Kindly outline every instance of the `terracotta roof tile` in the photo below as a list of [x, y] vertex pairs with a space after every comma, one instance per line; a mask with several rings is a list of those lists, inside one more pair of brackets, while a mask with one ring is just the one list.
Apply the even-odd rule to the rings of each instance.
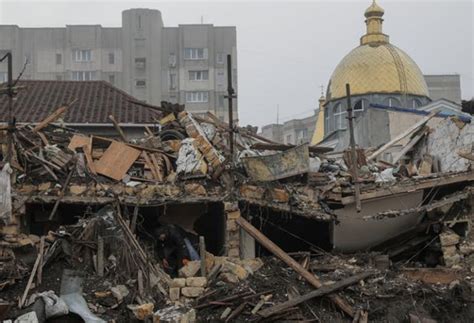
[[[104, 81], [75, 81], [23, 80], [16, 85], [26, 87], [20, 90], [14, 100], [13, 113], [19, 123], [33, 123], [41, 121], [58, 108], [71, 102], [77, 100], [64, 115], [64, 122], [69, 123], [111, 123], [108, 117], [112, 113], [119, 123], [153, 123], [152, 117], [157, 117], [156, 113], [146, 108], [134, 104], [129, 100], [138, 100], [123, 91]], [[0, 122], [6, 122], [8, 117], [8, 97], [0, 94]]]

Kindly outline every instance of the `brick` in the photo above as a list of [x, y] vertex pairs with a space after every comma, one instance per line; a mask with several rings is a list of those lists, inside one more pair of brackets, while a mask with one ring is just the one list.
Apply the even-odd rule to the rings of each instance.
[[207, 278], [205, 277], [188, 277], [190, 278], [186, 278], [186, 286], [191, 287], [205, 287], [207, 284]]
[[262, 199], [265, 192], [265, 189], [263, 188], [251, 185], [242, 185], [240, 188], [240, 195], [241, 195], [246, 198], [257, 200]]
[[289, 195], [287, 191], [283, 189], [274, 189], [272, 190], [271, 191], [271, 196], [273, 201], [281, 203], [287, 203], [289, 200]]
[[171, 281], [170, 286], [171, 287], [185, 287], [186, 285], [186, 279], [184, 278], [175, 278]]
[[230, 231], [236, 231], [238, 228], [237, 224], [235, 220], [227, 220], [227, 230]]
[[179, 301], [180, 297], [180, 293], [181, 289], [180, 287], [171, 287], [169, 290], [169, 297], [171, 301]]
[[237, 219], [241, 217], [241, 214], [239, 210], [235, 211], [229, 212], [227, 214], [227, 219], [229, 220], [233, 220]]
[[180, 277], [184, 277], [186, 278], [195, 276], [196, 274], [200, 269], [200, 261], [190, 261], [186, 266], [182, 267], [179, 271]]
[[238, 205], [237, 203], [229, 202], [224, 202], [224, 210], [227, 212], [235, 211], [238, 210]]
[[220, 275], [220, 279], [225, 282], [233, 284], [235, 284], [239, 282], [239, 280], [237, 276], [231, 273], [223, 273]]
[[194, 298], [198, 297], [203, 294], [204, 290], [204, 288], [202, 287], [185, 287], [181, 289], [181, 291], [182, 295], [189, 298]]
[[87, 191], [87, 186], [77, 185], [72, 185], [68, 187], [71, 194], [76, 195], [80, 195]]

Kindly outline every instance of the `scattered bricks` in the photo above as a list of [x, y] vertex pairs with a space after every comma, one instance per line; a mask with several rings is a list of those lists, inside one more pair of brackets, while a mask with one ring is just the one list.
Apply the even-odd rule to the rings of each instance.
[[444, 247], [446, 246], [450, 246], [455, 245], [459, 243], [460, 237], [455, 233], [451, 231], [445, 231], [447, 232], [442, 232], [439, 236], [441, 245]]
[[227, 219], [230, 220], [234, 220], [240, 217], [241, 216], [240, 211], [231, 211], [233, 212], [228, 212], [227, 215]]
[[249, 185], [242, 185], [240, 188], [240, 195], [245, 198], [257, 200], [262, 200], [265, 192], [265, 188]]
[[244, 280], [248, 277], [248, 273], [245, 269], [245, 268], [240, 265], [234, 263], [230, 261], [225, 261], [223, 265], [222, 272], [229, 272], [235, 275], [240, 279], [238, 280]]
[[235, 220], [227, 220], [227, 230], [230, 231], [236, 231], [238, 228], [237, 224]]
[[186, 286], [191, 287], [205, 287], [207, 284], [207, 278], [205, 277], [188, 277], [190, 278], [186, 278]]
[[209, 273], [211, 271], [215, 264], [215, 256], [213, 254], [206, 251], [205, 262], [206, 260], [206, 272]]
[[181, 294], [186, 297], [190, 298], [194, 298], [198, 297], [203, 294], [204, 290], [204, 288], [202, 287], [185, 287], [181, 289]]
[[463, 242], [459, 247], [459, 251], [464, 255], [469, 255], [473, 253], [474, 253], [474, 242]]
[[180, 277], [184, 277], [186, 278], [190, 277], [194, 277], [196, 274], [200, 269], [200, 261], [189, 261], [188, 264], [180, 269], [179, 272]]
[[264, 262], [259, 258], [252, 258], [250, 259], [245, 259], [240, 261], [241, 265], [248, 271], [252, 273], [254, 273], [260, 269], [264, 264]]
[[180, 296], [180, 292], [181, 288], [179, 287], [172, 287], [170, 288], [169, 289], [169, 297], [171, 301], [179, 301]]
[[185, 185], [185, 192], [191, 195], [206, 196], [207, 194], [207, 192], [203, 185], [195, 183], [190, 183]]
[[46, 183], [42, 183], [38, 185], [38, 190], [41, 191], [46, 191], [50, 189], [51, 187], [51, 182], [44, 182]]
[[275, 189], [277, 188], [270, 190], [271, 194], [271, 197], [274, 202], [283, 203], [288, 203], [289, 199], [289, 195], [287, 191], [283, 189]]
[[37, 187], [34, 185], [24, 184], [26, 185], [22, 185], [19, 189], [16, 190], [18, 191], [25, 194], [31, 193], [35, 191], [36, 191]]
[[171, 281], [170, 286], [171, 287], [185, 287], [186, 285], [186, 278], [175, 278]]

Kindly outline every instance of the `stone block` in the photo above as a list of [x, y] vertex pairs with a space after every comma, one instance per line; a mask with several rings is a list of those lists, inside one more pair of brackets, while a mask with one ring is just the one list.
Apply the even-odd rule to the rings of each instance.
[[169, 290], [169, 297], [171, 301], [179, 301], [180, 296], [180, 292], [181, 288], [179, 287], [171, 287]]
[[234, 220], [240, 218], [241, 214], [239, 210], [235, 211], [232, 211], [227, 213], [227, 219], [230, 220]]
[[448, 232], [444, 232], [439, 235], [441, 245], [444, 247], [446, 246], [450, 246], [455, 245], [459, 243], [460, 237], [455, 233], [451, 231], [446, 231]]
[[190, 298], [194, 298], [198, 297], [203, 294], [204, 290], [204, 288], [202, 287], [185, 287], [181, 289], [181, 294], [186, 297]]
[[161, 309], [153, 314], [153, 323], [192, 323], [196, 322], [196, 314], [195, 310], [182, 306], [176, 305], [175, 305]]
[[195, 183], [185, 184], [185, 191], [186, 193], [191, 195], [206, 196], [207, 194], [207, 192], [203, 185]]
[[207, 278], [205, 277], [188, 277], [190, 278], [186, 278], [186, 286], [191, 287], [205, 287], [207, 284]]
[[184, 277], [186, 278], [190, 277], [194, 277], [196, 274], [200, 269], [200, 261], [189, 261], [187, 265], [182, 267], [179, 271], [179, 273], [180, 277]]
[[172, 287], [185, 287], [186, 285], [186, 279], [184, 278], [174, 278], [171, 282], [169, 286]]
[[271, 190], [271, 195], [272, 199], [274, 202], [283, 203], [288, 203], [289, 199], [289, 195], [287, 191], [283, 189], [278, 189], [274, 188], [276, 189]]
[[238, 205], [237, 203], [229, 202], [224, 202], [224, 209], [226, 212], [237, 211], [238, 209]]
[[230, 231], [236, 231], [238, 228], [238, 226], [235, 220], [227, 220], [226, 227], [227, 225], [227, 230]]
[[72, 185], [68, 187], [71, 194], [76, 195], [80, 195], [87, 191], [87, 186], [83, 185]]
[[229, 272], [235, 275], [240, 279], [238, 280], [243, 280], [247, 278], [248, 277], [248, 273], [243, 266], [240, 265], [232, 262], [230, 261], [225, 261], [223, 265], [222, 272]]

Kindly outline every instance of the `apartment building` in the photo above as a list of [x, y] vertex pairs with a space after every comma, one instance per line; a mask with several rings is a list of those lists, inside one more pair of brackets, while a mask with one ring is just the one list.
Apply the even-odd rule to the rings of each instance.
[[[63, 28], [23, 28], [16, 25], [0, 25], [0, 55], [10, 51], [13, 55], [13, 76], [18, 76], [27, 62], [23, 75], [24, 79], [75, 81], [104, 80], [121, 89], [140, 100], [157, 105], [162, 101], [185, 104], [187, 110], [196, 113], [212, 112], [222, 120], [227, 121], [227, 102], [224, 98], [227, 88], [227, 55], [232, 55], [232, 76], [233, 88], [237, 92], [237, 70], [236, 27], [220, 27], [209, 24], [180, 25], [176, 27], [164, 27], [160, 11], [149, 9], [130, 9], [122, 12], [122, 26], [117, 28], [102, 27], [101, 25], [67, 25]], [[7, 64], [0, 64], [0, 83], [7, 80]], [[238, 121], [237, 102], [234, 102], [234, 119]]]

